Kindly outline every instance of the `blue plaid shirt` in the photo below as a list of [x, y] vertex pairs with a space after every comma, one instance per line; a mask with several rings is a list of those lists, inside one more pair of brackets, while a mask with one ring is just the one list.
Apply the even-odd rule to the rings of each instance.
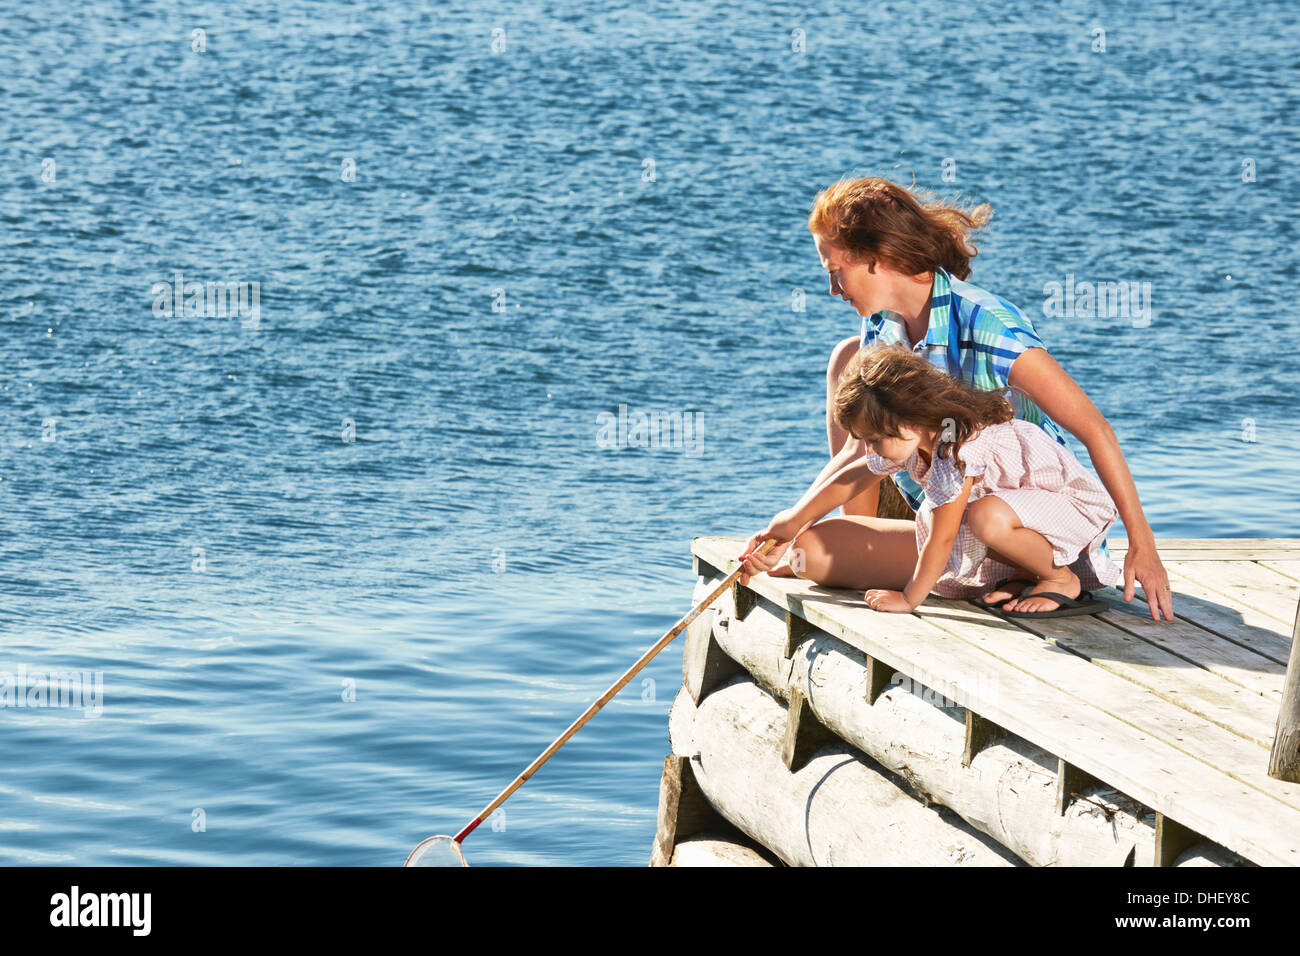
[[[1011, 365], [1027, 348], [1046, 347], [1027, 316], [1012, 303], [952, 276], [941, 268], [936, 268], [933, 282], [929, 326], [924, 339], [912, 345], [908, 340], [902, 318], [893, 313], [879, 312], [864, 319], [860, 346], [864, 348], [876, 342], [909, 345], [941, 370], [985, 390], [1004, 390], [1016, 411], [1016, 416], [1041, 427], [1061, 445], [1067, 445], [1063, 430], [1034, 403], [1018, 391], [1008, 391]], [[919, 509], [925, 497], [924, 489], [903, 469], [892, 476], [897, 486], [914, 511]]]

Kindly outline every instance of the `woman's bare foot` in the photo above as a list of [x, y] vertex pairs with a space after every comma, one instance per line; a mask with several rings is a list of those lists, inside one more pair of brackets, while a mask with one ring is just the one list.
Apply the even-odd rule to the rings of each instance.
[[1013, 599], [1006, 602], [1001, 609], [1017, 611], [1029, 613], [1054, 610], [1061, 605], [1055, 599], [1033, 596], [1042, 592], [1056, 592], [1071, 598], [1077, 598], [1082, 591], [1080, 579], [1067, 567], [1054, 568], [1055, 572], [1052, 576], [1041, 578], [1026, 597]]

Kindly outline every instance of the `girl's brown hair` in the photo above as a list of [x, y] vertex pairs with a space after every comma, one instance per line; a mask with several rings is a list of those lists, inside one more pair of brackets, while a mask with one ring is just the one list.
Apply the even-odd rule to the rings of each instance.
[[918, 430], [933, 430], [939, 434], [938, 454], [947, 454], [963, 472], [965, 465], [959, 454], [962, 445], [984, 426], [1006, 422], [1015, 417], [1015, 409], [1002, 392], [983, 390], [949, 375], [900, 344], [878, 344], [859, 350], [839, 377], [833, 409], [838, 424], [854, 438], [899, 437], [899, 425]]
[[963, 281], [970, 275], [970, 261], [978, 252], [969, 239], [969, 232], [983, 227], [992, 216], [992, 208], [984, 203], [967, 212], [926, 192], [914, 192], [881, 177], [842, 178], [817, 194], [807, 223], [811, 232], [825, 241], [846, 250], [857, 261], [883, 260], [896, 270], [910, 276], [933, 271], [937, 265]]

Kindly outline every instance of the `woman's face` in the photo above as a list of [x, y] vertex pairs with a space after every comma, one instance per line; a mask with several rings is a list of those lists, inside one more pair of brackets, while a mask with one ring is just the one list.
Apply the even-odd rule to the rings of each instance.
[[865, 317], [884, 310], [887, 305], [882, 298], [886, 290], [881, 265], [852, 260], [847, 250], [826, 241], [820, 236], [814, 236], [819, 258], [830, 276], [829, 294], [843, 299], [851, 304], [860, 316]]

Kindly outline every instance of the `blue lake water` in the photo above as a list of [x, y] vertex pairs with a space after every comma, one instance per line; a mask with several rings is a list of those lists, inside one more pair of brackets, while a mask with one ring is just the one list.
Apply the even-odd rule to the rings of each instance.
[[[1283, 4], [976, 3], [626, 4], [100, 3], [0, 2], [0, 327], [6, 359], [0, 367], [0, 672], [101, 671], [103, 710], [1, 708], [0, 863], [396, 865], [423, 835], [458, 830], [689, 607], [691, 536], [751, 533], [797, 497], [824, 462], [823, 375], [829, 349], [861, 326], [848, 304], [830, 297], [805, 221], [814, 193], [844, 173], [882, 174], [995, 207], [970, 280], [1024, 307], [1054, 354], [1115, 426], [1158, 537], [1299, 536], [1300, 339], [1290, 286], [1297, 276], [1296, 102], [1300, 28]], [[465, 843], [473, 864], [646, 864], [681, 654], [674, 644]], [[1044, 315], [1045, 286], [1071, 281], [1150, 283], [1150, 318]], [[154, 307], [177, 272], [189, 281], [258, 283], [257, 318], [186, 316]], [[625, 410], [685, 414], [699, 426], [691, 447], [608, 447], [600, 427]]]

